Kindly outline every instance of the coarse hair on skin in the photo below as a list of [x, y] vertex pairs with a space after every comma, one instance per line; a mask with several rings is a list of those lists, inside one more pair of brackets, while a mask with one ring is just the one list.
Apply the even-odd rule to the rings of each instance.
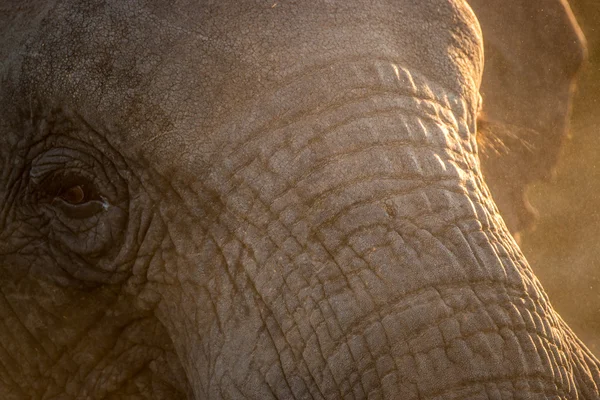
[[529, 154], [533, 153], [534, 147], [532, 139], [540, 134], [538, 131], [520, 126], [506, 123], [491, 119], [482, 111], [478, 114], [477, 121], [477, 140], [480, 156], [488, 157], [499, 156], [514, 152]]

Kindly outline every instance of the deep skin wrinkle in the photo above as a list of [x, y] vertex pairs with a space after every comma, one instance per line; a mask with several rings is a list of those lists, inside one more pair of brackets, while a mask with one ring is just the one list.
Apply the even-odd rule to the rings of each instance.
[[[286, 398], [598, 398], [599, 364], [559, 319], [500, 217], [481, 175], [475, 135], [483, 60], [481, 32], [465, 2], [450, 0], [413, 1], [377, 1], [364, 8], [357, 2], [173, 2], [63, 1], [41, 6], [26, 2], [2, 46], [0, 140], [1, 183], [0, 190], [0, 316], [0, 395], [6, 399], [45, 398], [253, 399]], [[80, 186], [81, 197], [61, 195]]]

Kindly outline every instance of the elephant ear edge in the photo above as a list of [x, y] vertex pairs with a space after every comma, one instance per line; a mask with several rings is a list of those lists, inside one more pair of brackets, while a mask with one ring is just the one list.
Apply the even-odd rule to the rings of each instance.
[[547, 181], [552, 178], [568, 131], [576, 79], [587, 58], [587, 46], [585, 38], [569, 5], [563, 0], [507, 0], [468, 0], [480, 23], [484, 40], [485, 62], [481, 92], [483, 103], [478, 119], [478, 141], [483, 172], [491, 192], [510, 231], [517, 236], [533, 227], [537, 216], [526, 196], [527, 185], [537, 181]]

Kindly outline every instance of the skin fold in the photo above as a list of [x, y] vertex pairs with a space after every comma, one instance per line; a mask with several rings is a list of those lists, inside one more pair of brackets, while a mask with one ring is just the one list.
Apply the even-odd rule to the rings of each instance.
[[468, 4], [457, 0], [345, 2], [183, 1], [99, 1], [5, 2], [0, 8], [0, 271], [0, 399], [600, 399], [600, 365], [554, 311], [497, 210], [481, 173], [476, 130], [484, 56], [481, 30]]

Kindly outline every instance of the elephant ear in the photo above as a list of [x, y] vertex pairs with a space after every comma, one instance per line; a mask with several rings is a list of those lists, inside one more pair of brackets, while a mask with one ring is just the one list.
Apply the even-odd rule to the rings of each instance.
[[553, 174], [562, 145], [567, 134], [576, 75], [587, 56], [585, 39], [567, 3], [560, 0], [468, 0], [480, 23], [484, 37], [485, 65], [481, 90], [483, 106], [479, 121], [479, 132], [480, 154], [484, 175], [502, 215], [512, 233], [516, 234], [531, 227], [535, 218], [534, 213], [525, 196], [526, 186], [531, 182], [549, 179]]

